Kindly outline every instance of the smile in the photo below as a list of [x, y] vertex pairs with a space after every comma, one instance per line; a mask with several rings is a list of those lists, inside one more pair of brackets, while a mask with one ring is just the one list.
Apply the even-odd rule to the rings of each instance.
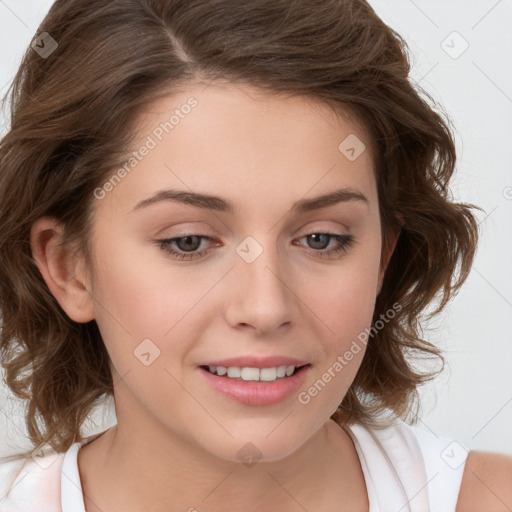
[[199, 366], [197, 369], [211, 388], [225, 397], [246, 405], [261, 406], [276, 404], [283, 401], [297, 392], [304, 382], [311, 368], [311, 363], [296, 367], [292, 365], [266, 368], [243, 367]]
[[288, 377], [294, 374], [298, 367], [291, 365], [283, 365], [276, 367], [263, 368], [245, 367], [232, 367], [214, 366], [202, 367], [204, 368], [214, 375], [222, 376], [233, 379], [237, 379], [247, 381], [265, 381], [269, 382]]

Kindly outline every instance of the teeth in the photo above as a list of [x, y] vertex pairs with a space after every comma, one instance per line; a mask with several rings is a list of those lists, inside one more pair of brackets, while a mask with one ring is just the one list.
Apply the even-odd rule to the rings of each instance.
[[277, 369], [276, 373], [279, 378], [285, 377], [286, 373], [286, 366], [278, 366]]
[[277, 368], [273, 367], [275, 368], [264, 368], [260, 370], [257, 372], [257, 376], [259, 373], [259, 380], [266, 381], [272, 381], [276, 380], [277, 376]]
[[235, 367], [230, 367], [228, 368], [227, 369], [227, 373], [228, 377], [234, 378], [238, 378], [241, 377], [241, 368]]
[[241, 373], [240, 376], [243, 380], [247, 381], [252, 380], [250, 381], [260, 380], [260, 370], [257, 368], [251, 368], [245, 367], [241, 369]]
[[283, 378], [286, 376], [291, 376], [294, 372], [296, 367], [292, 365], [289, 366], [283, 365], [278, 367], [264, 368], [263, 369], [248, 367], [228, 367], [228, 368], [220, 366], [217, 367], [213, 366], [208, 366], [209, 372], [215, 375], [226, 376], [229, 378], [240, 378], [245, 381], [274, 381], [278, 378]]

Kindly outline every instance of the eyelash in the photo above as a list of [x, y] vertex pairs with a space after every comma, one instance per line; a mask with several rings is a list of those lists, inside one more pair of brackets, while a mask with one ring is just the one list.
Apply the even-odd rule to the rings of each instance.
[[[326, 235], [330, 237], [329, 244], [332, 239], [335, 239], [340, 244], [335, 248], [319, 250], [312, 249], [313, 252], [322, 259], [326, 254], [330, 260], [330, 256], [344, 251], [345, 252], [352, 246], [355, 241], [355, 237], [352, 235], [343, 235], [327, 232], [314, 232], [303, 236], [301, 239], [314, 234], [321, 235]], [[214, 240], [210, 237], [205, 235], [191, 234], [190, 234], [170, 239], [165, 239], [156, 241], [159, 246], [165, 253], [173, 255], [182, 260], [187, 259], [191, 260], [195, 255], [195, 259], [199, 258], [206, 254], [209, 250], [205, 250], [198, 252], [181, 253], [171, 248], [171, 244], [175, 241], [194, 236], [210, 241]]]

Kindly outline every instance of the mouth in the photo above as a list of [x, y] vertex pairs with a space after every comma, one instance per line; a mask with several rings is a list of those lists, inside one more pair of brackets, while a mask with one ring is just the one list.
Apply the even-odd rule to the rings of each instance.
[[201, 374], [208, 387], [228, 399], [245, 405], [256, 406], [266, 406], [279, 403], [291, 398], [305, 382], [312, 367], [310, 363], [299, 366], [284, 366], [263, 368], [247, 367], [227, 367], [203, 365], [197, 367], [197, 371]]
[[246, 381], [272, 382], [291, 377], [304, 370], [307, 367], [312, 365], [310, 363], [298, 366], [292, 365], [282, 365], [274, 367], [261, 368], [251, 367], [232, 367], [218, 366], [200, 365], [201, 369], [213, 375], [232, 380]]

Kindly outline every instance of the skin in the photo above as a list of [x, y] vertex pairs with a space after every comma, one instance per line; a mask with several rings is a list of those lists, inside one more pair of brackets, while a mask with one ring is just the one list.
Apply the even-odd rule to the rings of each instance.
[[490, 512], [509, 512], [512, 508], [512, 457], [504, 454], [481, 451], [470, 451], [465, 466], [456, 508], [456, 512], [479, 512], [484, 510]]
[[[158, 99], [137, 119], [138, 149], [155, 128], [193, 95], [199, 104], [118, 184], [100, 200], [94, 198], [94, 222], [91, 236], [94, 269], [86, 268], [80, 255], [57, 245], [62, 229], [53, 219], [41, 218], [32, 227], [31, 240], [34, 257], [48, 286], [70, 318], [78, 322], [96, 321], [112, 362], [117, 425], [80, 450], [78, 460], [87, 511], [262, 510], [368, 510], [368, 501], [362, 470], [350, 437], [330, 419], [350, 386], [361, 363], [365, 346], [307, 406], [298, 402], [295, 394], [276, 405], [250, 406], [231, 401], [208, 386], [196, 367], [201, 362], [246, 354], [292, 356], [311, 362], [312, 368], [301, 390], [310, 388], [371, 322], [375, 301], [398, 235], [391, 235], [387, 244], [382, 243], [377, 192], [369, 141], [356, 120], [335, 113], [326, 105], [310, 98], [271, 97], [251, 87], [218, 83], [207, 86], [192, 84], [186, 91]], [[168, 187], [221, 196], [238, 206], [236, 215], [167, 201], [133, 211], [138, 202]], [[295, 202], [346, 187], [359, 190], [369, 200], [339, 203], [310, 213], [293, 214], [290, 206]], [[190, 235], [205, 235], [195, 251], [207, 253], [183, 261], [165, 252], [156, 241]], [[355, 242], [344, 251], [322, 258], [309, 234], [324, 232], [354, 235]], [[368, 147], [355, 161], [348, 160], [337, 146], [353, 133]], [[264, 251], [253, 263], [246, 263], [235, 250], [248, 235], [254, 238]], [[134, 350], [148, 337], [161, 353], [148, 367], [134, 356]], [[240, 462], [237, 452], [250, 441], [261, 452], [261, 459], [250, 468]], [[323, 252], [338, 245], [333, 237], [325, 242]], [[183, 242], [172, 246], [177, 252], [188, 246]]]

